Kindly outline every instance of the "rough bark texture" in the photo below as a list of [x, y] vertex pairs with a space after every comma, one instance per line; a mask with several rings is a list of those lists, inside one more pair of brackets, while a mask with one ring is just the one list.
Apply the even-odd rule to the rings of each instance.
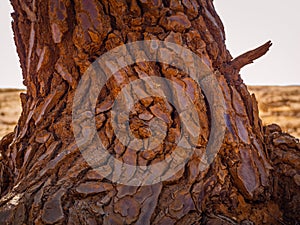
[[[234, 60], [226, 49], [224, 29], [211, 0], [126, 0], [31, 0], [11, 0], [15, 10], [13, 26], [17, 48], [23, 72], [24, 82], [28, 89], [27, 94], [21, 94], [23, 112], [14, 133], [7, 135], [0, 143], [1, 158], [0, 167], [1, 177], [0, 224], [7, 224], [279, 224], [295, 224], [299, 223], [300, 147], [298, 141], [287, 134], [283, 134], [276, 125], [263, 128], [258, 115], [257, 103], [254, 95], [250, 95], [239, 75], [240, 68], [264, 54], [270, 46], [270, 42]], [[121, 86], [146, 74], [165, 77], [178, 83], [190, 93], [200, 115], [201, 133], [200, 142], [196, 152], [186, 166], [170, 180], [152, 186], [134, 187], [114, 184], [95, 173], [85, 162], [76, 146], [71, 127], [72, 101], [76, 87], [83, 73], [98, 56], [124, 43], [152, 39], [165, 40], [185, 46], [201, 57], [206, 58], [215, 72], [226, 102], [226, 133], [222, 147], [212, 165], [204, 171], [199, 171], [200, 152], [204, 150], [209, 136], [210, 117], [205, 96], [189, 76], [169, 66], [156, 63], [137, 64], [119, 72], [117, 78], [121, 85], [111, 80], [100, 94], [96, 109], [96, 123], [100, 138], [105, 142], [109, 152], [127, 163], [138, 164], [152, 163], [161, 160], [172, 150], [179, 131], [179, 122], [173, 108], [164, 104], [160, 98], [149, 98], [136, 104], [131, 116], [131, 128], [138, 137], [146, 137], [150, 134], [144, 124], [154, 116], [164, 119], [168, 126], [168, 134], [162, 146], [151, 152], [133, 152], [120, 144], [113, 133], [110, 121], [111, 105]]]

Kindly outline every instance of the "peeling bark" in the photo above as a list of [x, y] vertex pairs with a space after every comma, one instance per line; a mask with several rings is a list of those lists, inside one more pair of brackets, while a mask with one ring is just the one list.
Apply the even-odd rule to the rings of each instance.
[[[262, 127], [255, 96], [251, 96], [238, 73], [241, 68], [266, 53], [270, 46], [270, 42], [233, 60], [225, 45], [224, 29], [211, 0], [168, 0], [164, 1], [136, 0], [119, 1], [111, 0], [85, 0], [25, 1], [11, 0], [14, 10], [13, 28], [27, 93], [21, 96], [23, 111], [15, 131], [0, 142], [0, 197], [0, 224], [231, 224], [295, 224], [299, 223], [300, 145], [296, 139], [284, 133], [276, 126]], [[72, 131], [72, 107], [75, 90], [84, 72], [99, 56], [115, 47], [138, 40], [164, 40], [185, 46], [205, 60], [214, 72], [224, 96], [226, 107], [226, 132], [222, 147], [210, 167], [203, 171], [199, 169], [201, 156], [209, 139], [211, 118], [205, 94], [188, 75], [171, 66], [153, 62], [137, 63], [118, 72], [102, 90], [97, 101], [95, 122], [99, 136], [109, 152], [120, 160], [136, 165], [145, 165], [163, 160], [173, 149], [180, 133], [180, 121], [173, 107], [156, 97], [146, 98], [136, 104], [130, 115], [131, 131], [139, 138], [148, 137], [147, 122], [155, 117], [167, 123], [167, 135], [162, 144], [152, 151], [139, 152], [133, 151], [120, 143], [112, 130], [110, 110], [122, 86], [146, 75], [164, 77], [175, 82], [187, 92], [195, 105], [200, 119], [201, 133], [196, 151], [184, 168], [169, 180], [151, 186], [133, 187], [112, 183], [98, 174], [86, 163], [76, 145]], [[90, 112], [83, 112], [88, 120]]]

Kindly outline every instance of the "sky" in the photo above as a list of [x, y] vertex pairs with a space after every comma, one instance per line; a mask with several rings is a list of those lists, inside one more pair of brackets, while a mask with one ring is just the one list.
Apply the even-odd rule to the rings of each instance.
[[[225, 26], [227, 48], [231, 53], [234, 58], [245, 52], [253, 49], [270, 40], [274, 43], [271, 49], [265, 56], [255, 61], [255, 63], [247, 66], [241, 70], [242, 77], [246, 84], [251, 85], [300, 85], [300, 73], [297, 69], [300, 58], [300, 15], [299, 11], [300, 7], [300, 0], [290, 0], [286, 1], [274, 0], [214, 0], [215, 7]], [[0, 88], [23, 88], [21, 70], [13, 39], [10, 14], [12, 10], [8, 0], [1, 0], [0, 7], [0, 66], [1, 70], [0, 75]]]
[[241, 70], [241, 76], [246, 84], [263, 85], [300, 85], [300, 72], [297, 68], [300, 63], [300, 15], [299, 11], [300, 7], [300, 0], [294, 0], [282, 1], [278, 0], [214, 0], [215, 7], [225, 27], [226, 37], [226, 45], [233, 57], [236, 57], [243, 53], [258, 47], [270, 39], [273, 45], [267, 54]]

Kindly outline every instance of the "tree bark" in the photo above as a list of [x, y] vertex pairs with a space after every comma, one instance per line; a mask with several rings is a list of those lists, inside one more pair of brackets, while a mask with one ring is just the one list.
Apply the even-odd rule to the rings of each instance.
[[[295, 224], [299, 222], [300, 146], [297, 140], [281, 131], [275, 124], [264, 128], [259, 118], [257, 103], [254, 95], [250, 95], [239, 74], [241, 68], [266, 53], [270, 46], [270, 42], [233, 60], [226, 47], [224, 29], [211, 0], [166, 1], [134, 0], [121, 1], [109, 0], [60, 0], [28, 1], [10, 0], [14, 8], [13, 19], [13, 28], [27, 93], [21, 95], [23, 111], [15, 131], [0, 142], [1, 160], [0, 165], [1, 179], [0, 224], [279, 224]], [[136, 103], [130, 115], [130, 126], [135, 136], [141, 138], [149, 137], [149, 130], [145, 125], [153, 116], [162, 119], [167, 125], [167, 136], [157, 148], [150, 152], [135, 152], [120, 143], [113, 131], [111, 121], [112, 103], [124, 85], [145, 75], [163, 77], [175, 82], [191, 95], [200, 119], [201, 131], [197, 148], [185, 167], [168, 180], [151, 185], [137, 187], [114, 183], [98, 174], [86, 162], [78, 148], [73, 134], [72, 119], [72, 107], [76, 88], [87, 69], [98, 57], [118, 46], [140, 40], [158, 40], [172, 42], [187, 48], [206, 61], [218, 82], [225, 100], [226, 110], [223, 117], [227, 127], [222, 145], [212, 164], [204, 170], [200, 170], [201, 154], [208, 142], [212, 120], [206, 95], [188, 75], [171, 66], [153, 62], [137, 63], [120, 71], [117, 78], [110, 79], [101, 92], [97, 102], [95, 121], [99, 137], [107, 147], [107, 151], [123, 162], [134, 164], [147, 165], [164, 159], [174, 148], [174, 144], [180, 134], [180, 124], [175, 110], [159, 98], [150, 97]]]

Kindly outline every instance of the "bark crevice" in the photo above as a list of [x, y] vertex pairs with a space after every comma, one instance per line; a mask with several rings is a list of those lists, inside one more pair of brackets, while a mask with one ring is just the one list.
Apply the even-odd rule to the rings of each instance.
[[[269, 42], [234, 59], [226, 49], [224, 28], [211, 0], [167, 1], [133, 0], [119, 1], [47, 0], [37, 3], [36, 10], [25, 2], [21, 3], [17, 0], [10, 0], [15, 10], [13, 28], [27, 93], [21, 95], [23, 111], [15, 131], [0, 141], [0, 224], [22, 223], [37, 224], [186, 224], [293, 224], [299, 223], [300, 149], [299, 141], [284, 133], [275, 125], [262, 127], [255, 97], [250, 95], [239, 74], [240, 69], [266, 53], [271, 46]], [[117, 72], [116, 76], [108, 81], [99, 94], [95, 110], [97, 134], [112, 155], [119, 160], [134, 165], [150, 165], [164, 160], [176, 147], [175, 143], [180, 136], [180, 118], [174, 107], [157, 97], [145, 98], [135, 104], [129, 116], [130, 128], [135, 136], [142, 139], [149, 136], [149, 121], [156, 117], [166, 124], [167, 130], [165, 139], [152, 151], [134, 151], [121, 143], [113, 132], [110, 120], [113, 102], [123, 87], [131, 82], [146, 76], [159, 76], [175, 82], [189, 94], [199, 116], [200, 134], [194, 153], [185, 166], [168, 180], [151, 186], [134, 187], [113, 183], [93, 170], [84, 159], [75, 142], [72, 121], [72, 107], [76, 88], [85, 71], [98, 57], [116, 47], [136, 40], [158, 40], [172, 42], [190, 49], [207, 63], [214, 72], [225, 101], [226, 111], [224, 117], [226, 128], [223, 144], [213, 162], [207, 169], [201, 171], [202, 157], [209, 139], [212, 121], [209, 103], [203, 91], [189, 75], [172, 66], [152, 62], [136, 63]], [[79, 123], [81, 134], [85, 135], [84, 123]], [[146, 56], [151, 53], [138, 49]], [[84, 100], [89, 105], [89, 95]], [[144, 92], [149, 93], [145, 85]], [[88, 119], [89, 112], [81, 112], [86, 114]], [[167, 86], [169, 92], [173, 87]]]

